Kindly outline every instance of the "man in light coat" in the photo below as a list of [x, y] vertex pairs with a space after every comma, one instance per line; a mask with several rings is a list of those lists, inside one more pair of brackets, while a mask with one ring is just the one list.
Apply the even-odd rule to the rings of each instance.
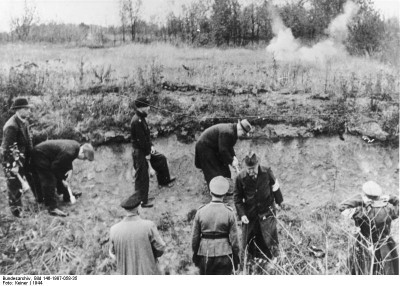
[[160, 272], [157, 263], [157, 258], [161, 256], [164, 252], [166, 245], [159, 233], [155, 224], [151, 221], [142, 219], [139, 214], [139, 207], [141, 203], [141, 195], [135, 192], [134, 194], [122, 202], [121, 205], [127, 212], [127, 216], [120, 222], [111, 227], [110, 234], [110, 244], [109, 254], [117, 263], [117, 271], [123, 275], [158, 275]]

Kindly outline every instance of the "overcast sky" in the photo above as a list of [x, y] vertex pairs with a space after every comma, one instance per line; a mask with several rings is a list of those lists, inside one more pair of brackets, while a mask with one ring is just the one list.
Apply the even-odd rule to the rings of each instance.
[[[37, 13], [41, 23], [45, 23], [51, 21], [62, 23], [74, 23], [78, 24], [82, 22], [87, 24], [112, 25], [120, 25], [118, 13], [119, 0], [28, 0], [28, 3], [33, 2], [37, 8]], [[161, 21], [165, 18], [168, 13], [172, 11], [179, 13], [182, 4], [187, 3], [193, 0], [143, 0], [142, 15], [144, 19], [148, 20], [155, 15]], [[9, 31], [10, 19], [22, 14], [24, 4], [24, 0], [0, 0], [0, 32]], [[400, 7], [400, 0], [374, 0], [376, 8], [381, 11], [387, 17], [397, 16], [399, 19]], [[241, 2], [249, 2], [252, 0], [241, 0]]]

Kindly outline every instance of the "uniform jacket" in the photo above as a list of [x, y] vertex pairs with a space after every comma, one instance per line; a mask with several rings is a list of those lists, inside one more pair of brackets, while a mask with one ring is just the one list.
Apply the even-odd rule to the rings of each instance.
[[[371, 274], [375, 275], [379, 274], [392, 275], [399, 275], [399, 259], [396, 244], [390, 234], [392, 221], [398, 218], [399, 214], [399, 202], [398, 197], [394, 196], [381, 197], [380, 201], [372, 201], [363, 195], [356, 195], [356, 196], [340, 204], [339, 209], [341, 212], [347, 209], [353, 209], [354, 213], [352, 216], [356, 226], [360, 229], [359, 233], [355, 235], [355, 240], [350, 253], [350, 258], [348, 261], [348, 268], [352, 274], [362, 275]], [[371, 259], [370, 247], [373, 242], [375, 252], [374, 259]]]
[[116, 256], [118, 273], [124, 275], [156, 275], [160, 273], [156, 263], [156, 258], [162, 255], [166, 246], [159, 233], [154, 223], [148, 220], [144, 220], [137, 215], [135, 216], [128, 216], [122, 221], [111, 227], [110, 234], [110, 238], [112, 246], [111, 250]]
[[234, 193], [234, 200], [238, 215], [241, 217], [245, 215], [250, 219], [257, 216], [271, 215], [271, 208], [275, 210], [275, 203], [280, 204], [284, 201], [278, 184], [271, 169], [263, 166], [259, 165], [258, 174], [256, 180], [254, 180], [248, 175], [246, 170], [241, 171], [236, 178]]
[[[238, 259], [239, 255], [239, 245], [238, 241], [236, 217], [232, 209], [223, 203], [221, 202], [210, 202], [210, 203], [198, 209], [194, 221], [192, 236], [192, 247], [193, 253], [202, 256], [215, 257], [233, 254], [234, 259]], [[224, 235], [227, 237], [213, 239], [207, 238], [202, 238], [202, 235]]]
[[3, 164], [7, 163], [11, 163], [14, 161], [12, 155], [10, 151], [10, 147], [16, 142], [20, 153], [24, 155], [25, 159], [21, 158], [21, 161], [23, 164], [30, 159], [30, 154], [33, 147], [32, 141], [28, 126], [15, 114], [7, 121], [3, 128], [3, 138], [2, 142], [3, 154]]
[[33, 152], [41, 154], [38, 156], [34, 156], [35, 163], [33, 162], [35, 166], [45, 169], [49, 169], [58, 175], [62, 176], [69, 171], [73, 169], [73, 161], [78, 157], [79, 153], [80, 145], [77, 141], [71, 140], [49, 140], [41, 143], [35, 146]]
[[[200, 148], [207, 148], [212, 150], [218, 154], [221, 161], [226, 165], [231, 164], [235, 155], [234, 146], [236, 143], [238, 138], [237, 131], [237, 125], [229, 123], [222, 123], [210, 127], [203, 132], [196, 143]], [[195, 162], [196, 167], [201, 168], [201, 154], [196, 153]]]
[[[360, 227], [361, 232], [366, 238], [372, 236], [374, 243], [390, 235], [391, 227], [391, 222], [399, 217], [399, 202], [398, 197], [391, 195], [384, 199], [384, 203], [379, 207], [373, 207], [373, 202], [366, 197], [359, 194], [341, 203], [339, 207], [339, 211], [343, 211], [352, 208], [357, 208], [353, 216], [356, 226]], [[375, 227], [371, 228], [370, 221], [374, 221]]]
[[131, 138], [132, 144], [134, 149], [139, 149], [144, 152], [146, 156], [150, 154], [152, 143], [151, 144], [150, 131], [148, 125], [145, 119], [145, 116], [138, 111], [137, 111], [135, 115], [133, 117], [131, 121]]

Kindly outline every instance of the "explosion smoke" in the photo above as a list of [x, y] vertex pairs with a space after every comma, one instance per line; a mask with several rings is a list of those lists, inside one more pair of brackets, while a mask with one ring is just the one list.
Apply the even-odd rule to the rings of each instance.
[[270, 15], [272, 18], [272, 29], [275, 36], [271, 41], [270, 45], [266, 47], [267, 52], [273, 54], [277, 60], [285, 60], [290, 61], [295, 60], [312, 62], [316, 61], [320, 62], [336, 56], [347, 54], [343, 43], [348, 34], [348, 30], [347, 25], [357, 12], [359, 8], [353, 1], [347, 1], [344, 6], [344, 12], [332, 20], [325, 32], [327, 33], [328, 38], [311, 46], [313, 47], [302, 46], [299, 40], [295, 39], [290, 28], [287, 28], [284, 24], [276, 11], [270, 6]]

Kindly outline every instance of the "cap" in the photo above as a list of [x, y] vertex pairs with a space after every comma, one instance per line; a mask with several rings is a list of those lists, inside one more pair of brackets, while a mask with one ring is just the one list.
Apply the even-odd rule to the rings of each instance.
[[228, 192], [229, 188], [229, 181], [225, 178], [222, 176], [216, 176], [218, 177], [214, 177], [210, 182], [209, 188], [211, 193], [219, 196], [223, 196], [224, 195]]

